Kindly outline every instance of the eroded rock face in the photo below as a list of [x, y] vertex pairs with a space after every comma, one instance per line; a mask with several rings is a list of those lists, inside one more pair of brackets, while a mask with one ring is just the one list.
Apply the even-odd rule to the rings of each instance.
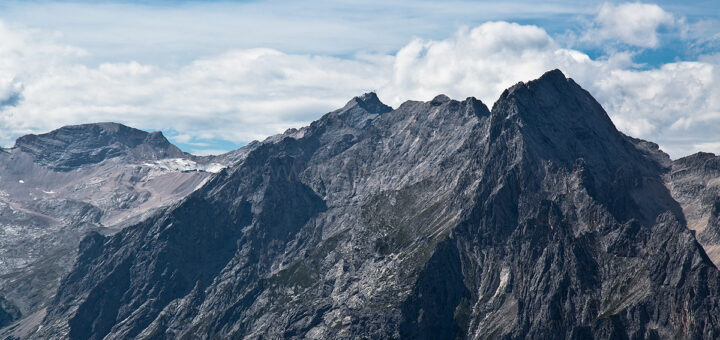
[[371, 94], [359, 97], [308, 126], [258, 143], [240, 160], [180, 202], [112, 236], [93, 234], [82, 241], [79, 257], [32, 338], [66, 335], [73, 339], [134, 338], [473, 338], [714, 338], [720, 336], [720, 275], [687, 227], [681, 206], [672, 198], [663, 180], [669, 164], [650, 144], [621, 135], [591, 95], [556, 70], [528, 83], [520, 83], [505, 91], [491, 111], [474, 97], [459, 102], [442, 95], [428, 102], [407, 102], [392, 111]]

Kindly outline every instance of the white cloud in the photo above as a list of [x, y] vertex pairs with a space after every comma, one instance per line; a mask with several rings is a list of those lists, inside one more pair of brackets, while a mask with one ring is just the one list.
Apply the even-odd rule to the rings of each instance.
[[693, 145], [694, 151], [711, 152], [716, 154], [720, 154], [720, 142], [710, 142], [706, 143], [701, 143]]
[[536, 78], [551, 69], [558, 68], [580, 78], [595, 78], [598, 73], [630, 66], [632, 62], [628, 54], [619, 53], [600, 62], [591, 60], [588, 55], [576, 50], [562, 48], [540, 27], [503, 22], [488, 22], [472, 29], [461, 29], [448, 39], [440, 41], [425, 41], [417, 39], [411, 42], [398, 52], [395, 59], [392, 78], [388, 85], [382, 88], [380, 92], [381, 97], [394, 105], [410, 98], [427, 100], [440, 93], [459, 98], [474, 96], [491, 105], [503, 90], [520, 81], [525, 81]]
[[464, 28], [455, 33], [451, 38], [440, 41], [424, 41], [416, 38], [398, 52], [395, 59], [391, 83], [381, 91], [381, 96], [395, 105], [409, 98], [428, 99], [442, 92], [453, 97], [464, 97], [473, 95], [488, 101], [494, 100], [501, 91], [520, 80], [538, 76], [548, 69], [551, 59], [573, 58], [569, 53], [563, 53], [546, 32], [536, 26], [522, 26], [517, 24], [504, 22], [490, 22], [471, 29]]
[[[121, 63], [103, 63], [96, 67], [88, 67], [71, 59], [45, 64], [38, 62], [23, 66], [25, 60], [24, 51], [41, 49], [47, 43], [24, 36], [16, 49], [24, 53], [12, 51], [0, 55], [11, 66], [0, 68], [0, 73], [23, 82], [22, 100], [17, 106], [9, 107], [0, 114], [0, 127], [4, 131], [2, 143], [8, 146], [19, 134], [47, 131], [63, 125], [101, 121], [115, 121], [147, 129], [170, 129], [181, 133], [180, 142], [197, 143], [204, 139], [222, 139], [240, 143], [262, 138], [283, 131], [289, 127], [305, 125], [316, 118], [318, 114], [340, 106], [351, 97], [382, 83], [383, 65], [389, 66], [385, 58], [377, 58], [372, 61], [342, 59], [338, 58], [287, 54], [271, 49], [250, 49], [229, 51], [220, 55], [197, 60], [176, 70], [168, 70], [135, 62]], [[7, 87], [0, 81], [0, 91]], [[5, 35], [13, 36], [6, 29]]]
[[658, 29], [664, 26], [669, 28], [675, 24], [675, 17], [655, 4], [627, 3], [616, 5], [605, 3], [599, 7], [597, 15], [593, 21], [593, 26], [583, 35], [582, 40], [600, 44], [607, 41], [614, 41], [633, 46], [648, 48], [655, 48], [659, 46]]

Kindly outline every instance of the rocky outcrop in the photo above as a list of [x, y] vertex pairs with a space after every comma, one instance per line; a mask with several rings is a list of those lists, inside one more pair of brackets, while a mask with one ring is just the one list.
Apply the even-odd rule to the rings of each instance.
[[441, 95], [428, 102], [407, 102], [392, 111], [371, 94], [359, 97], [308, 126], [253, 145], [244, 157], [180, 202], [112, 236], [93, 234], [81, 242], [79, 259], [61, 285], [34, 338], [68, 335], [71, 339], [132, 338], [418, 338], [715, 338], [720, 336], [720, 275], [687, 226], [682, 208], [671, 196], [663, 181], [669, 165], [651, 144], [621, 135], [597, 102], [573, 81], [555, 69], [534, 81], [515, 85], [504, 92], [491, 111], [474, 97], [459, 102]]

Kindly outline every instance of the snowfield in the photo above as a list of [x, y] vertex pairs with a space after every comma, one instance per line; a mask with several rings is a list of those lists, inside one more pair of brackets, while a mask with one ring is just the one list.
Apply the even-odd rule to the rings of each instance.
[[189, 171], [200, 171], [213, 173], [217, 173], [226, 167], [218, 163], [199, 164], [196, 162], [191, 160], [179, 158], [171, 158], [169, 159], [164, 159], [143, 163], [143, 165], [163, 170], [188, 172]]

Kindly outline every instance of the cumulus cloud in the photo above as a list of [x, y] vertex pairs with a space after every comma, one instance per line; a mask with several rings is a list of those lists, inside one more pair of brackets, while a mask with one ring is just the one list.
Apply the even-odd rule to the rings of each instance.
[[581, 78], [592, 78], [599, 72], [623, 68], [632, 64], [628, 54], [618, 54], [601, 62], [591, 60], [589, 56], [576, 50], [563, 48], [543, 29], [535, 26], [504, 22], [490, 22], [471, 29], [465, 28], [461, 29], [450, 38], [439, 41], [425, 41], [417, 39], [411, 42], [398, 52], [394, 60], [392, 79], [380, 92], [382, 98], [396, 105], [409, 98], [428, 99], [439, 93], [444, 93], [452, 97], [461, 98], [474, 95], [490, 105], [503, 90], [518, 82], [536, 78], [552, 68], [559, 68]]
[[471, 29], [463, 28], [448, 39], [440, 41], [426, 41], [415, 39], [399, 51], [395, 58], [391, 82], [381, 92], [382, 97], [396, 105], [408, 98], [428, 99], [439, 93], [457, 97], [473, 95], [486, 100], [492, 100], [505, 88], [520, 80], [540, 75], [550, 65], [549, 60], [559, 58], [572, 58], [572, 52], [560, 50], [549, 35], [543, 30], [534, 26], [522, 26], [514, 23], [500, 22], [490, 22]]
[[[720, 141], [717, 132], [720, 128], [720, 101], [715, 94], [720, 92], [720, 71], [718, 64], [703, 62], [677, 62], [666, 64], [659, 68], [646, 70], [629, 70], [619, 69], [590, 82], [590, 90], [597, 95], [619, 128], [633, 135], [659, 142], [664, 150], [676, 158], [699, 150], [698, 145], [707, 146]], [[714, 148], [703, 150], [716, 152], [720, 149]]]
[[583, 35], [582, 40], [598, 43], [613, 41], [644, 48], [656, 48], [659, 44], [658, 30], [662, 27], [672, 27], [675, 23], [675, 17], [655, 4], [627, 3], [616, 5], [605, 3], [599, 9], [590, 29]]

